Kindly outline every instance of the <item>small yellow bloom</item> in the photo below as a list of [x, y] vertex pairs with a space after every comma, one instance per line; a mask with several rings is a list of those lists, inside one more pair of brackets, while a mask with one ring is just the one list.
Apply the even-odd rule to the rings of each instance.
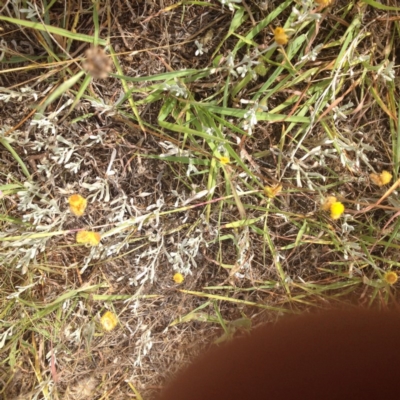
[[98, 232], [86, 231], [78, 231], [76, 237], [76, 242], [79, 243], [84, 244], [88, 244], [92, 246], [96, 246], [100, 243], [101, 237], [101, 236]]
[[396, 283], [398, 279], [398, 275], [394, 272], [392, 271], [388, 271], [390, 272], [386, 272], [384, 276], [384, 280], [389, 284], [392, 285]]
[[281, 27], [276, 27], [273, 32], [274, 34], [274, 38], [275, 42], [279, 45], [284, 45], [288, 43], [288, 37], [286, 33], [285, 34], [285, 29]]
[[173, 277], [173, 279], [175, 282], [175, 283], [179, 284], [183, 282], [184, 280], [184, 276], [180, 273], [175, 273]]
[[264, 188], [264, 192], [268, 198], [272, 198], [271, 199], [275, 197], [280, 193], [282, 189], [282, 185], [280, 184], [279, 184], [272, 187], [267, 186], [265, 187]]
[[221, 163], [222, 164], [224, 165], [229, 164], [230, 160], [229, 157], [223, 156], [222, 155], [219, 159]]
[[84, 214], [87, 204], [87, 200], [78, 194], [75, 194], [70, 196], [68, 200], [71, 212], [76, 216], [81, 216]]
[[322, 205], [322, 210], [326, 211], [330, 211], [332, 205], [337, 202], [337, 198], [334, 196], [328, 196], [325, 200], [323, 204]]
[[315, 2], [319, 5], [323, 7], [327, 7], [328, 6], [332, 3], [333, 3], [333, 0], [315, 0]]
[[118, 319], [116, 315], [109, 311], [106, 311], [103, 315], [100, 320], [102, 326], [104, 330], [109, 331], [113, 330], [117, 325], [118, 323]]
[[343, 213], [345, 209], [344, 205], [340, 202], [335, 202], [330, 206], [331, 218], [335, 220], [340, 218]]
[[382, 174], [370, 174], [370, 177], [374, 184], [375, 184], [381, 187], [389, 183], [392, 179], [392, 174], [385, 170], [380, 173]]

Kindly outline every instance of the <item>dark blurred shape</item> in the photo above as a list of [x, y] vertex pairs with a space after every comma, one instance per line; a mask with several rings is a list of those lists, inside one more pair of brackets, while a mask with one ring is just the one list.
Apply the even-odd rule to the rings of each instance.
[[160, 400], [251, 400], [257, 399], [280, 400], [331, 400], [400, 399], [400, 389], [398, 385], [400, 374], [400, 312], [382, 312], [359, 309], [330, 311], [318, 314], [310, 314], [284, 318], [274, 325], [269, 324], [256, 329], [251, 334], [214, 349], [198, 359], [176, 377], [164, 391]]

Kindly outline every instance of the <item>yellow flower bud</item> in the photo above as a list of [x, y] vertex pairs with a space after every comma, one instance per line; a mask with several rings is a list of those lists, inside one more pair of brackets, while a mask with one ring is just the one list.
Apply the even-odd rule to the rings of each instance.
[[180, 273], [175, 273], [173, 277], [174, 282], [178, 284], [182, 283], [184, 280], [184, 276]]
[[381, 187], [389, 183], [392, 179], [392, 174], [391, 174], [387, 171], [383, 170], [380, 174], [370, 174], [370, 177], [374, 184], [375, 184]]
[[283, 185], [279, 184], [278, 185], [271, 187], [268, 186], [264, 187], [264, 192], [268, 198], [273, 198], [277, 196], [281, 191], [282, 190], [282, 186]]
[[328, 196], [323, 203], [321, 208], [325, 211], [329, 211], [330, 210], [332, 205], [336, 202], [337, 202], [337, 198], [334, 196]]
[[82, 244], [88, 244], [92, 246], [96, 246], [100, 243], [101, 237], [101, 236], [98, 232], [86, 231], [78, 231], [76, 237], [76, 242]]
[[288, 37], [286, 33], [285, 34], [285, 29], [281, 27], [276, 27], [273, 32], [274, 34], [274, 38], [275, 42], [279, 45], [284, 45], [288, 43]]
[[335, 220], [340, 218], [342, 214], [343, 214], [345, 209], [344, 205], [340, 202], [334, 202], [330, 207], [331, 214], [331, 218]]
[[79, 217], [83, 215], [85, 211], [87, 204], [87, 200], [78, 194], [75, 194], [70, 196], [68, 200], [70, 208], [70, 210], [74, 215]]
[[219, 157], [219, 159], [221, 163], [222, 164], [224, 165], [229, 164], [230, 160], [229, 157], [224, 156], [220, 156], [222, 157]]
[[109, 331], [113, 330], [117, 325], [118, 323], [118, 319], [116, 315], [109, 311], [106, 311], [103, 315], [100, 320], [100, 322], [104, 330]]

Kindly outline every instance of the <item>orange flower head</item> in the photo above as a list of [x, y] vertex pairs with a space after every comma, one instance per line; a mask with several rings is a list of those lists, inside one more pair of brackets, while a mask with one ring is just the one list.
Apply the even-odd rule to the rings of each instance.
[[70, 196], [68, 200], [70, 208], [70, 210], [74, 215], [79, 217], [83, 215], [85, 211], [87, 204], [87, 200], [78, 194], [75, 194]]
[[279, 45], [284, 45], [288, 43], [288, 37], [286, 33], [284, 28], [280, 27], [276, 27], [273, 32], [274, 34], [274, 38], [275, 42]]
[[86, 231], [78, 231], [76, 237], [76, 242], [82, 244], [88, 244], [92, 246], [96, 246], [100, 243], [101, 237], [101, 236], [98, 232]]
[[118, 323], [118, 319], [116, 315], [109, 311], [106, 311], [103, 315], [100, 320], [102, 326], [104, 330], [109, 331], [113, 330], [117, 325]]
[[385, 273], [384, 278], [385, 282], [389, 284], [390, 285], [392, 285], [396, 283], [398, 279], [398, 275], [395, 273], [397, 272], [389, 271]]

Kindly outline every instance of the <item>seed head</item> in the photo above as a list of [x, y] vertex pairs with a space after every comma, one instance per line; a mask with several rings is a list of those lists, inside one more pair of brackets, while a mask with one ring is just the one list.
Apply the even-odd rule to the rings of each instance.
[[108, 56], [106, 54], [103, 48], [99, 47], [95, 47], [93, 48], [89, 48], [86, 52], [86, 59], [83, 64], [83, 68], [90, 74], [95, 78], [99, 78], [102, 79], [107, 77], [112, 70], [112, 59]]

